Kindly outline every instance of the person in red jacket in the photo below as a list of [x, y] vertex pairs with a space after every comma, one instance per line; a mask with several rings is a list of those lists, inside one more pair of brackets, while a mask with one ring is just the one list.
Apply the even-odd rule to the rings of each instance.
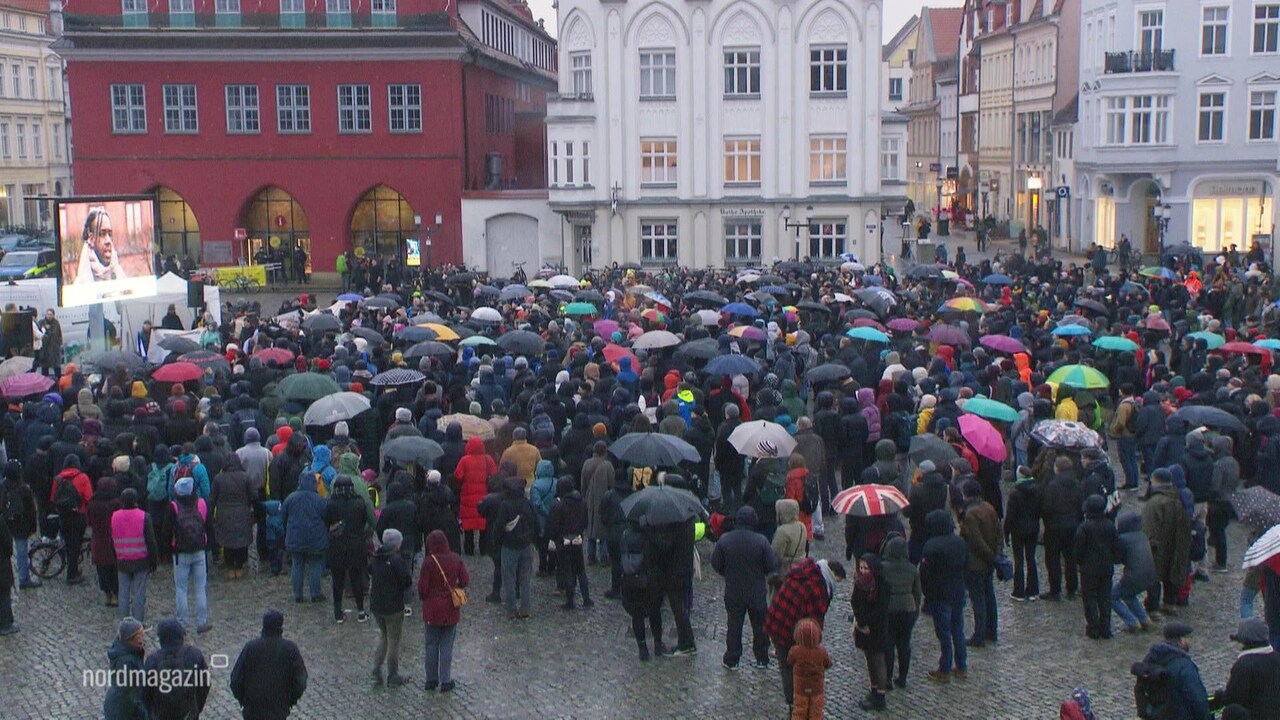
[[[79, 456], [73, 454], [66, 456], [63, 469], [57, 476], [51, 486], [50, 503], [59, 514], [62, 538], [67, 549], [67, 572], [66, 581], [70, 586], [85, 582], [79, 566], [81, 554], [79, 550], [82, 546], [86, 529], [88, 501], [92, 495], [92, 488], [89, 478], [80, 470]], [[80, 497], [80, 503], [77, 508], [61, 507], [58, 498], [59, 488], [65, 483], [70, 483]]]
[[456, 629], [461, 617], [460, 609], [454, 605], [452, 594], [454, 588], [466, 588], [469, 584], [469, 576], [460, 556], [450, 550], [447, 539], [442, 531], [436, 529], [427, 535], [427, 554], [420, 569], [418, 584], [418, 594], [422, 601], [422, 617], [424, 622], [426, 690], [438, 689], [442, 693], [450, 692], [456, 685], [451, 678], [451, 666]]
[[797, 623], [804, 618], [811, 618], [821, 625], [834, 594], [835, 584], [846, 577], [845, 569], [840, 562], [827, 560], [815, 561], [811, 558], [806, 558], [789, 571], [774, 596], [767, 612], [764, 625], [766, 632], [775, 645], [781, 673], [784, 696], [788, 706], [793, 705], [793, 676], [791, 664], [786, 659], [794, 642], [794, 634]]
[[497, 465], [493, 458], [486, 453], [484, 441], [479, 437], [473, 437], [466, 442], [463, 458], [459, 460], [453, 474], [454, 480], [459, 496], [459, 513], [464, 540], [464, 551], [469, 555], [474, 555], [476, 548], [475, 536], [477, 531], [481, 532], [481, 551], [483, 552], [484, 537], [483, 532], [486, 528], [485, 517], [478, 512], [478, 505], [487, 493], [487, 483], [489, 478], [498, 472]]

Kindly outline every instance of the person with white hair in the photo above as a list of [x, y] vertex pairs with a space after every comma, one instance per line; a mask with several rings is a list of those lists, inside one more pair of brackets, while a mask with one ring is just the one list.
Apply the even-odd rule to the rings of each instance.
[[399, 674], [399, 651], [404, 619], [404, 603], [405, 591], [413, 585], [412, 576], [409, 564], [399, 551], [403, 541], [401, 531], [389, 527], [382, 534], [382, 543], [373, 554], [371, 572], [370, 608], [379, 631], [379, 640], [374, 658], [374, 667], [371, 674], [375, 686], [383, 684], [383, 665], [385, 660], [387, 670], [386, 683], [391, 686], [398, 686], [407, 682], [408, 678]]

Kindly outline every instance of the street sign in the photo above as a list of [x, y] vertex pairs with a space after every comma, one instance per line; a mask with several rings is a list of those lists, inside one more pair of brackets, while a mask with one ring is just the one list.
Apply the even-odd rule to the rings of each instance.
[[942, 167], [941, 163], [934, 162], [936, 163], [930, 163], [929, 168], [930, 172], [937, 173], [941, 171]]
[[247, 229], [242, 227], [234, 229], [234, 238], [239, 241], [247, 240]]
[[1060, 186], [1054, 189], [1057, 197], [1062, 198], [1070, 198], [1070, 188], [1067, 186]]

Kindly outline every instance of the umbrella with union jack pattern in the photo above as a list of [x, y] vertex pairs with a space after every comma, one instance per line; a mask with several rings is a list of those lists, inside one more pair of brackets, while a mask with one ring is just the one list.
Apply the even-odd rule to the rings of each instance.
[[865, 484], [851, 487], [842, 491], [833, 498], [832, 505], [836, 512], [847, 515], [865, 517], [882, 516], [901, 512], [909, 505], [908, 500], [897, 488], [888, 485], [874, 484]]

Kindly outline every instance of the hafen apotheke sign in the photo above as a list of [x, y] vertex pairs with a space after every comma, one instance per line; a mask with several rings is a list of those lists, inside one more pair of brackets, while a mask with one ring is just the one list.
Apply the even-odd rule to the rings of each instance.
[[1223, 180], [1202, 182], [1197, 186], [1195, 196], [1200, 197], [1260, 197], [1265, 193], [1264, 182], [1260, 180], [1242, 181]]

